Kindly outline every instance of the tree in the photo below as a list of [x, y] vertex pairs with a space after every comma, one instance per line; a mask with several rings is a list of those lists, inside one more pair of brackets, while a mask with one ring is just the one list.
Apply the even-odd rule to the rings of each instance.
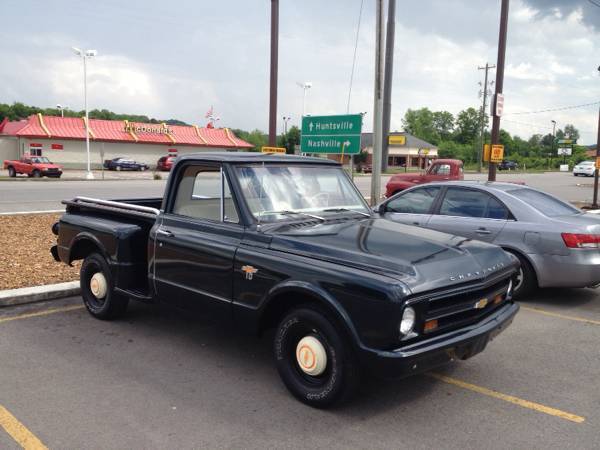
[[571, 124], [567, 124], [564, 128], [564, 134], [566, 138], [570, 139], [577, 140], [580, 138], [580, 134], [578, 130], [575, 126]]
[[278, 139], [278, 146], [286, 148], [286, 154], [294, 154], [295, 150], [295, 146], [300, 144], [300, 134], [301, 136], [300, 129], [296, 126], [292, 126], [287, 132], [286, 134], [281, 135]]
[[438, 141], [434, 124], [434, 115], [432, 111], [427, 108], [423, 108], [416, 110], [408, 109], [402, 121], [402, 124], [405, 131], [421, 139], [435, 144]]
[[437, 111], [433, 113], [433, 125], [436, 135], [436, 139], [442, 140], [446, 140], [450, 139], [454, 128], [454, 116], [450, 112], [444, 111]]
[[458, 113], [456, 121], [455, 135], [458, 142], [465, 144], [473, 144], [479, 134], [479, 130], [481, 118], [479, 112], [474, 108], [471, 107]]

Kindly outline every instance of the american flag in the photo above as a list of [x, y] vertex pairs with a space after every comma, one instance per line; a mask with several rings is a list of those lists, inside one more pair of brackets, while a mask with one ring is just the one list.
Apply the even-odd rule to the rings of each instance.
[[211, 118], [213, 115], [213, 106], [211, 105], [210, 109], [208, 111], [205, 116], [205, 118]]

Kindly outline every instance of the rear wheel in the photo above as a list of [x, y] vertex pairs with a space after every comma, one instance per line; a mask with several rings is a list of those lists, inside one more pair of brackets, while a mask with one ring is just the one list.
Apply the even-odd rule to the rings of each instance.
[[116, 166], [116, 170], [119, 171], [123, 170], [122, 169], [121, 166]]
[[114, 292], [114, 284], [109, 266], [104, 257], [97, 253], [93, 253], [86, 257], [82, 265], [80, 273], [80, 278], [81, 294], [85, 305], [90, 314], [98, 319], [107, 320], [116, 318], [124, 314], [128, 305], [128, 298]]
[[9, 166], [8, 169], [8, 173], [9, 177], [16, 177], [16, 171], [13, 166]]
[[277, 368], [282, 380], [290, 392], [301, 401], [313, 407], [324, 408], [350, 397], [358, 385], [360, 376], [359, 369], [351, 344], [344, 331], [323, 312], [310, 306], [291, 310], [279, 323], [274, 340], [274, 350]]

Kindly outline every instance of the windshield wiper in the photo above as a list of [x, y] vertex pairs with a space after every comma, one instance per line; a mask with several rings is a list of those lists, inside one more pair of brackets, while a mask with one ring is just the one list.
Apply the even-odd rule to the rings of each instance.
[[370, 214], [359, 211], [352, 209], [340, 207], [336, 208], [332, 208], [324, 209], [323, 212], [351, 212], [362, 215], [367, 217], [371, 217], [371, 215]]
[[289, 210], [283, 210], [279, 211], [264, 211], [259, 214], [259, 217], [263, 217], [261, 216], [271, 214], [273, 215], [277, 214], [282, 215], [302, 215], [324, 222], [325, 220], [324, 218], [316, 215], [310, 214], [305, 212]]

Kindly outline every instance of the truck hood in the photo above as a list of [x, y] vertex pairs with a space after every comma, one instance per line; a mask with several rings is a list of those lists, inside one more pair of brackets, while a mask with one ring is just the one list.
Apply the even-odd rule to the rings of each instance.
[[414, 293], [422, 292], [485, 278], [490, 275], [509, 269], [517, 264], [515, 259], [498, 247], [493, 245], [460, 237], [421, 228], [405, 225], [379, 218], [358, 220], [350, 220], [339, 223], [327, 223], [311, 226], [285, 226], [272, 233], [271, 248], [278, 251], [304, 256], [382, 274], [403, 282]]
[[390, 179], [390, 181], [409, 181], [413, 180], [420, 179], [422, 178], [424, 174], [420, 172], [418, 173], [413, 173], [407, 172], [409, 173], [402, 173], [393, 175]]
[[45, 170], [53, 168], [58, 169], [63, 168], [60, 165], [51, 163], [37, 163], [33, 164], [33, 167], [40, 169]]

